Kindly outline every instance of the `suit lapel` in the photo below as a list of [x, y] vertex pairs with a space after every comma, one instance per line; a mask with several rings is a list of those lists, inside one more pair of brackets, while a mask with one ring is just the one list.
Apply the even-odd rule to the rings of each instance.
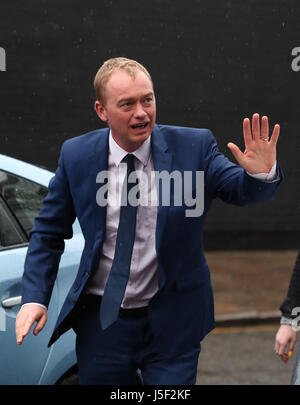
[[[162, 181], [159, 182], [157, 176], [160, 172], [165, 171], [171, 174], [172, 166], [172, 154], [168, 151], [168, 147], [163, 135], [160, 130], [158, 126], [156, 125], [152, 134], [151, 140], [152, 146], [152, 155], [153, 159], [154, 169], [156, 173], [156, 180], [158, 195], [158, 208], [157, 215], [156, 238], [156, 252], [159, 259], [159, 254], [165, 226], [169, 207], [162, 204]], [[159, 283], [161, 287], [164, 283], [165, 279], [165, 274], [159, 274]]]
[[104, 178], [103, 181], [99, 181], [99, 173], [104, 172], [108, 170], [108, 157], [109, 141], [108, 143], [109, 135], [109, 129], [105, 129], [99, 136], [98, 142], [97, 142], [94, 153], [91, 159], [91, 175], [94, 182], [94, 189], [93, 197], [94, 201], [95, 233], [95, 240], [101, 243], [103, 239], [105, 231], [106, 221], [106, 206], [102, 207], [97, 203], [96, 198], [98, 190], [107, 182]]

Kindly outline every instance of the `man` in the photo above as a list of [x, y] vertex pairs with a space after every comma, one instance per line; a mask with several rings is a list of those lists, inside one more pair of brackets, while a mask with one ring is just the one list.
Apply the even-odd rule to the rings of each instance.
[[[276, 165], [276, 145], [279, 134], [279, 125], [274, 126], [273, 135], [269, 137], [268, 118], [254, 114], [251, 125], [249, 119], [244, 119], [244, 138], [246, 149], [243, 154], [232, 142], [228, 146], [241, 166], [232, 163], [218, 152], [215, 140], [209, 130], [155, 125], [156, 109], [154, 89], [150, 75], [144, 67], [136, 62], [125, 58], [115, 58], [105, 62], [99, 70], [94, 81], [97, 99], [95, 108], [98, 115], [109, 127], [67, 141], [63, 146], [57, 171], [49, 186], [49, 193], [32, 231], [23, 280], [23, 304], [16, 321], [17, 341], [20, 345], [35, 321], [34, 334], [38, 334], [46, 322], [48, 305], [65, 239], [72, 237], [72, 222], [78, 217], [85, 239], [85, 246], [77, 277], [65, 301], [49, 344], [72, 326], [77, 335], [76, 345], [80, 384], [130, 384], [137, 368], [141, 370], [145, 384], [195, 384], [200, 342], [214, 326], [213, 311], [213, 299], [209, 271], [204, 255], [202, 240], [204, 218], [213, 198], [218, 197], [230, 203], [241, 205], [262, 201], [272, 196], [282, 177]], [[176, 173], [183, 184], [176, 190], [177, 184], [167, 187], [156, 176]], [[188, 212], [202, 185], [203, 210], [197, 214]], [[130, 202], [130, 194], [138, 198], [142, 195], [149, 203], [136, 205]], [[194, 197], [180, 200], [178, 195], [184, 189]], [[135, 172], [144, 174], [135, 182], [128, 179]], [[204, 183], [196, 176], [204, 172]], [[110, 186], [106, 188], [106, 171]], [[116, 194], [121, 189], [121, 202]]]
[[[293, 353], [297, 338], [296, 333], [299, 329], [299, 319], [300, 299], [299, 301], [300, 293], [300, 280], [299, 276], [300, 272], [300, 251], [294, 265], [293, 271], [286, 296], [280, 307], [282, 314], [280, 321], [280, 327], [276, 335], [274, 349], [276, 354], [281, 358], [285, 364], [293, 354]], [[295, 365], [293, 375], [293, 381], [296, 381], [295, 384], [299, 385], [299, 358], [300, 352], [298, 352], [295, 361]]]

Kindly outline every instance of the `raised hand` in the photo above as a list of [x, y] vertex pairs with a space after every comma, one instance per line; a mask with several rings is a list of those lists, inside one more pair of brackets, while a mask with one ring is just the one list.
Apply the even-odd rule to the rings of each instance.
[[239, 164], [250, 174], [269, 173], [276, 160], [276, 145], [279, 137], [280, 127], [277, 123], [274, 127], [271, 137], [269, 137], [269, 125], [267, 116], [263, 116], [261, 120], [261, 126], [260, 123], [260, 117], [257, 113], [252, 116], [252, 127], [249, 118], [245, 118], [243, 122], [243, 133], [245, 148], [244, 152], [241, 151], [238, 146], [230, 142], [227, 145], [230, 150]]

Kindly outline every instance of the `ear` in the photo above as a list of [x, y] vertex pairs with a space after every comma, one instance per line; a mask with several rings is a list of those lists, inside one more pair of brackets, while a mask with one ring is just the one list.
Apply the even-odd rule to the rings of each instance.
[[102, 121], [107, 122], [108, 120], [106, 110], [104, 106], [101, 102], [97, 100], [94, 107], [97, 114]]

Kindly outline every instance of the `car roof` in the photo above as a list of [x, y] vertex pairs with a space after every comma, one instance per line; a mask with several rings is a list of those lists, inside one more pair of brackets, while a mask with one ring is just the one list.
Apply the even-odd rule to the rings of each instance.
[[51, 178], [53, 177], [54, 173], [47, 170], [39, 167], [11, 157], [1, 154], [0, 155], [0, 169], [27, 179], [44, 186], [47, 187]]
[[[39, 167], [35, 165], [1, 154], [0, 155], [0, 169], [9, 173], [14, 174], [23, 178], [27, 179], [43, 186], [48, 187], [50, 179], [54, 176], [54, 173], [45, 169]], [[74, 233], [80, 233], [81, 229], [77, 218], [73, 225], [73, 229]]]

